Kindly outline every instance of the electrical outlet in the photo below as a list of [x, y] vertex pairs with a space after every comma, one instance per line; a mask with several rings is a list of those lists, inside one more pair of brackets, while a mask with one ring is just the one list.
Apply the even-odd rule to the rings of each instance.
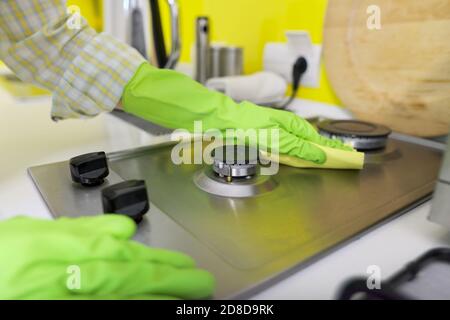
[[320, 85], [320, 70], [322, 46], [320, 45], [313, 45], [307, 32], [303, 31], [287, 31], [288, 43], [267, 43], [264, 50], [264, 70], [276, 73], [282, 76], [287, 82], [292, 84], [292, 71], [295, 61], [301, 56], [305, 57], [308, 63], [308, 68], [301, 80], [301, 87], [318, 88]]

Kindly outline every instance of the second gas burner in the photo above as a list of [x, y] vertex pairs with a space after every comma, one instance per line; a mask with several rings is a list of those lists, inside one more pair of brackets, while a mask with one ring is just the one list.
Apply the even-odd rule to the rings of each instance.
[[391, 131], [389, 128], [381, 125], [355, 120], [327, 120], [319, 123], [318, 125], [319, 133], [325, 137], [338, 139], [360, 151], [370, 151], [385, 148]]

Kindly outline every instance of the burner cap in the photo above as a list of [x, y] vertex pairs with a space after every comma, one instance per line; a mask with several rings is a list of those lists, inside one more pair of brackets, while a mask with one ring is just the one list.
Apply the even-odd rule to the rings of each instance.
[[320, 134], [329, 138], [334, 138], [339, 139], [351, 145], [359, 150], [371, 150], [383, 148], [386, 146], [388, 136], [391, 134], [391, 130], [384, 126], [356, 120], [327, 120], [319, 123], [318, 128]]
[[257, 174], [258, 162], [258, 152], [256, 149], [244, 146], [236, 145], [226, 145], [215, 149], [214, 148], [212, 155], [214, 160], [213, 169], [220, 177], [225, 177], [229, 182], [234, 178], [249, 178]]

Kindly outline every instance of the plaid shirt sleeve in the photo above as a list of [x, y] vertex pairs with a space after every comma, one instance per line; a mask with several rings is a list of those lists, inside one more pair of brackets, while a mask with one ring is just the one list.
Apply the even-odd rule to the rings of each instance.
[[120, 100], [125, 86], [133, 76], [137, 69], [145, 60], [136, 50], [103, 33], [98, 34], [77, 14], [68, 13], [65, 0], [0, 0], [0, 57], [22, 80], [32, 82], [53, 92], [52, 119], [57, 120], [71, 118], [86, 118], [93, 117], [104, 111], [110, 111], [115, 108]]

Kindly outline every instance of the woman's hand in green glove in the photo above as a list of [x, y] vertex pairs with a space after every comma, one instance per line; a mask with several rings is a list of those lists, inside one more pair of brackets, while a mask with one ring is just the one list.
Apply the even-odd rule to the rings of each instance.
[[273, 148], [270, 142], [264, 146], [271, 149], [276, 149], [282, 154], [299, 158], [321, 164], [326, 161], [326, 153], [316, 145], [350, 151], [354, 150], [337, 140], [328, 139], [319, 135], [313, 127], [306, 121], [290, 112], [261, 107], [248, 102], [236, 103], [231, 99], [220, 93], [211, 91], [184, 75], [173, 71], [154, 68], [146, 63], [141, 66], [133, 78], [125, 88], [122, 99], [123, 109], [127, 112], [160, 125], [174, 129], [184, 129], [194, 132], [194, 121], [202, 121], [203, 131], [217, 129], [222, 131], [226, 129], [246, 129], [279, 129], [279, 142], [277, 147]]
[[208, 272], [196, 268], [193, 260], [184, 254], [158, 249], [150, 248], [130, 240], [135, 232], [136, 227], [133, 220], [117, 214], [73, 219], [63, 218], [55, 221], [37, 220], [21, 217], [5, 221], [0, 223], [0, 299], [179, 299], [199, 299], [211, 296], [214, 288], [214, 279]]

